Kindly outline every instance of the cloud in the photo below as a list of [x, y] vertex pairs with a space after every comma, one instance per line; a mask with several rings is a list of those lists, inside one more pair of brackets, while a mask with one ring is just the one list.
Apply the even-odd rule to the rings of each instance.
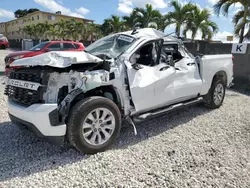
[[85, 15], [89, 13], [91, 11], [83, 7], [81, 7], [77, 9], [76, 8], [76, 12], [80, 14]]
[[0, 8], [0, 18], [15, 18], [15, 16], [13, 12], [11, 11]]
[[133, 7], [145, 7], [146, 4], [150, 4], [154, 7], [153, 8], [163, 9], [168, 7], [167, 3], [163, 0], [119, 0], [118, 7], [118, 9], [117, 10], [122, 13], [129, 14], [133, 9]]
[[219, 1], [217, 0], [208, 0], [208, 4], [209, 3], [213, 5], [217, 3]]
[[[44, 7], [53, 12], [60, 11], [63, 13], [61, 14], [77, 17], [79, 17], [83, 18], [83, 14], [78, 12], [79, 13], [74, 12], [73, 13], [70, 9], [63, 6], [56, 2], [57, 1], [51, 0], [34, 0], [34, 2]], [[77, 10], [81, 9], [79, 10], [81, 11], [83, 7], [82, 7], [78, 9]]]
[[62, 5], [63, 5], [63, 4], [62, 0], [57, 0], [58, 3]]
[[133, 5], [131, 1], [132, 0], [120, 0], [120, 2], [118, 4], [118, 11], [122, 13], [127, 14], [131, 13], [133, 9], [132, 7]]
[[158, 8], [160, 9], [167, 8], [168, 5], [167, 4], [164, 0], [131, 0], [133, 4], [134, 5], [138, 7], [143, 7], [147, 4], [151, 4], [154, 8]]
[[[221, 41], [225, 43], [229, 43], [231, 41], [227, 41], [227, 36], [233, 36], [233, 34], [229, 32], [225, 31], [221, 32], [219, 32], [216, 34], [215, 35], [213, 38], [213, 40], [217, 40]], [[234, 36], [234, 38], [233, 42], [238, 42], [239, 39]]]
[[[216, 4], [218, 1], [219, 0], [208, 0], [208, 3], [212, 5]], [[242, 4], [240, 3], [236, 3], [236, 4], [232, 6], [233, 8], [233, 6], [237, 8], [242, 7]]]

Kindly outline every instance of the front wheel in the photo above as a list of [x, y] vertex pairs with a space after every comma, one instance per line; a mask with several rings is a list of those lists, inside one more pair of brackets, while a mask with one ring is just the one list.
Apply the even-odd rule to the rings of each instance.
[[92, 154], [106, 150], [109, 147], [115, 142], [120, 132], [121, 124], [121, 117], [120, 110], [114, 102], [109, 99], [101, 97], [89, 97], [79, 102], [71, 109], [71, 113], [67, 125], [67, 134], [70, 144], [80, 151], [86, 154]]
[[213, 81], [213, 82], [209, 92], [205, 97], [204, 95], [205, 102], [208, 107], [213, 109], [218, 108], [221, 106], [224, 100], [226, 87], [224, 82], [221, 80], [220, 79]]

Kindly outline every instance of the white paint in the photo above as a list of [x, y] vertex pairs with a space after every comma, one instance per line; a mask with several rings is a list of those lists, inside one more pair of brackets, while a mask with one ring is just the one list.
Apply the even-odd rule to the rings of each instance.
[[[10, 102], [9, 103], [10, 114], [18, 114], [19, 118], [32, 123], [38, 127], [45, 134], [49, 134], [55, 136], [65, 134], [64, 126], [55, 127], [51, 127], [48, 121], [48, 113], [57, 108], [57, 104], [53, 103], [57, 101], [58, 89], [65, 85], [69, 87], [69, 91], [80, 88], [84, 91], [87, 91], [103, 85], [112, 85], [116, 90], [120, 101], [124, 110], [124, 115], [127, 115], [154, 109], [196, 97], [199, 94], [203, 95], [207, 94], [211, 86], [214, 75], [220, 71], [225, 71], [227, 75], [227, 86], [232, 82], [233, 76], [233, 68], [232, 55], [207, 55], [202, 58], [196, 59], [185, 50], [182, 43], [178, 40], [171, 37], [164, 37], [163, 33], [157, 31], [152, 29], [143, 29], [133, 36], [137, 40], [119, 59], [111, 63], [111, 70], [115, 75], [115, 79], [108, 81], [109, 72], [103, 70], [93, 71], [87, 71], [83, 73], [72, 71], [68, 73], [51, 73], [47, 92], [44, 97], [47, 101], [52, 99], [51, 104], [37, 104], [33, 105], [28, 108], [21, 107]], [[183, 57], [180, 61], [176, 62], [174, 66], [170, 66], [165, 63], [161, 63], [153, 67], [141, 65], [144, 69], [135, 70], [132, 65], [134, 62], [133, 56], [138, 49], [142, 47], [145, 43], [159, 39], [164, 38], [164, 42], [170, 44], [178, 44], [180, 52]], [[50, 61], [46, 62], [40, 57], [38, 61], [24, 61], [22, 65], [46, 65], [58, 67], [64, 67], [70, 65], [72, 61], [67, 64], [60, 62], [61, 57], [72, 57], [76, 59], [72, 63], [85, 63], [89, 61], [101, 61], [101, 59], [82, 52], [69, 53], [65, 52], [58, 55], [59, 60], [54, 59], [52, 64]], [[131, 94], [130, 96], [124, 81], [128, 77]], [[75, 78], [77, 84], [72, 88], [71, 78]], [[132, 37], [131, 31], [122, 33]], [[135, 106], [130, 105], [131, 97]], [[170, 67], [162, 71], [162, 68], [169, 66]], [[198, 65], [201, 67], [199, 72]], [[58, 127], [58, 133], [56, 130]]]
[[72, 65], [72, 64], [87, 63], [97, 63], [103, 60], [101, 60], [101, 59], [85, 52], [72, 52], [68, 51], [56, 52], [52, 51], [54, 52], [50, 52], [35, 56], [16, 60], [10, 65], [11, 67], [20, 66], [48, 66], [62, 68], [68, 67]]
[[234, 43], [232, 46], [232, 51], [230, 51], [234, 54], [245, 54], [246, 53], [248, 44], [246, 43]]
[[202, 96], [203, 95], [207, 94], [208, 91], [211, 86], [213, 78], [216, 73], [220, 71], [225, 71], [227, 75], [227, 86], [229, 86], [233, 79], [233, 64], [232, 55], [230, 54], [224, 54], [222, 55], [205, 55], [201, 60], [201, 72], [202, 76], [203, 84], [201, 92]]
[[26, 121], [35, 125], [38, 130], [45, 136], [64, 136], [66, 133], [66, 125], [52, 126], [51, 125], [49, 119], [49, 113], [54, 110], [57, 109], [57, 104], [34, 104], [28, 107], [27, 108], [12, 102], [9, 99], [8, 104], [8, 109], [10, 114], [18, 118]]

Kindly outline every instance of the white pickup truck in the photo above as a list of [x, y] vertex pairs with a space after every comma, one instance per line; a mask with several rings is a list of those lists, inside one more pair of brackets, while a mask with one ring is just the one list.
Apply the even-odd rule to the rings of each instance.
[[15, 70], [10, 73], [4, 93], [8, 96], [8, 109], [10, 118], [14, 124], [30, 129], [40, 137], [44, 137], [52, 142], [62, 145], [67, 141], [81, 152], [91, 154], [105, 150], [114, 143], [119, 134], [123, 120], [131, 124], [136, 135], [135, 124], [148, 118], [157, 116], [170, 111], [198, 103], [203, 101], [209, 108], [218, 108], [222, 105], [225, 94], [225, 89], [231, 85], [233, 78], [233, 68], [232, 55], [208, 55], [195, 57], [189, 53], [180, 40], [153, 29], [147, 28], [114, 34], [104, 37], [87, 47], [85, 52], [50, 52], [33, 57], [16, 60], [12, 65]]

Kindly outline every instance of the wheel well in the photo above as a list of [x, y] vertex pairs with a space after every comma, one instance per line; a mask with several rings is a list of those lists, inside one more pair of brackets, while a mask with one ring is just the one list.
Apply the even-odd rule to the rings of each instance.
[[[70, 104], [70, 109], [78, 103], [78, 102], [87, 97], [95, 96], [99, 96], [111, 99], [118, 107], [122, 112], [122, 108], [119, 95], [118, 95], [113, 86], [102, 86], [97, 88], [96, 88], [85, 93], [82, 93], [77, 96]], [[68, 121], [69, 113], [64, 121], [66, 122]]]
[[225, 71], [220, 71], [218, 72], [214, 75], [212, 83], [215, 81], [219, 79], [222, 80], [225, 85], [227, 85], [227, 75]]
[[72, 101], [71, 106], [73, 106], [78, 102], [84, 98], [92, 96], [99, 96], [111, 99], [119, 108], [120, 110], [121, 108], [121, 104], [119, 96], [115, 90], [113, 86], [103, 86], [99, 87], [81, 94], [74, 99], [74, 101]]

